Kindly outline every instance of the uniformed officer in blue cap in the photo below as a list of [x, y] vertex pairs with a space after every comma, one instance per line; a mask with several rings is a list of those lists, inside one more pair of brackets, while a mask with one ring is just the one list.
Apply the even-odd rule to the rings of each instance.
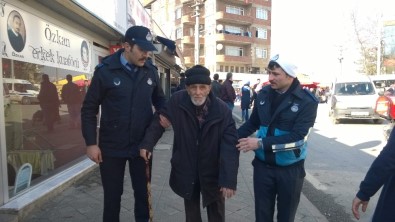
[[[124, 175], [126, 163], [129, 163], [129, 172], [131, 177], [135, 200], [134, 211], [135, 221], [142, 221], [146, 222], [150, 219], [149, 210], [147, 183], [150, 179], [146, 177], [146, 164], [144, 159], [139, 156], [138, 145], [143, 138], [146, 129], [149, 125], [153, 117], [152, 106], [158, 111], [165, 103], [165, 96], [160, 84], [157, 69], [149, 58], [150, 51], [156, 51], [153, 41], [153, 35], [148, 28], [141, 26], [132, 26], [126, 32], [122, 48], [115, 53], [103, 59], [101, 64], [97, 66], [82, 107], [82, 131], [87, 147], [87, 155], [91, 160], [100, 165], [100, 170], [104, 192], [104, 204], [103, 221], [114, 222], [119, 221], [121, 198], [123, 191]], [[99, 108], [101, 109], [99, 135], [97, 131]], [[152, 157], [148, 164], [152, 167]]]

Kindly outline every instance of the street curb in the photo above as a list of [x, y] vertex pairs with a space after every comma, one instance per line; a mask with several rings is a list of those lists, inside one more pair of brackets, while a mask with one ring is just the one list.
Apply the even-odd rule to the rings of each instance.
[[38, 208], [43, 204], [65, 190], [78, 180], [83, 177], [89, 173], [98, 166], [95, 164], [90, 163], [91, 161], [86, 159], [72, 167], [59, 174], [52, 177], [46, 181], [34, 187], [28, 192], [22, 194], [4, 205], [0, 207], [0, 221], [10, 222], [14, 222], [21, 221], [31, 212], [36, 208]]

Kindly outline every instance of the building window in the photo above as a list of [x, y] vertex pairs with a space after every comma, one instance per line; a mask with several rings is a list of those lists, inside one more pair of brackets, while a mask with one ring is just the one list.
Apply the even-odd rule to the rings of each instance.
[[220, 70], [218, 71], [223, 72], [224, 68], [223, 65], [220, 65]]
[[235, 72], [238, 73], [239, 73], [239, 67], [237, 65], [235, 68]]
[[266, 59], [267, 57], [267, 49], [261, 48], [256, 48], [256, 57], [259, 58]]
[[177, 8], [175, 11], [175, 19], [180, 19], [182, 15], [182, 8]]
[[239, 47], [227, 46], [225, 50], [225, 54], [227, 55], [234, 56], [242, 56], [244, 55], [243, 50], [243, 48]]
[[240, 73], [244, 73], [244, 67], [240, 67]]
[[175, 35], [176, 39], [181, 39], [183, 35], [182, 36], [183, 32], [182, 34], [182, 28], [177, 28], [175, 31]]
[[226, 13], [234, 14], [239, 15], [244, 15], [244, 8], [234, 6], [228, 5], [226, 7]]
[[262, 8], [257, 8], [256, 11], [256, 18], [266, 20], [268, 20], [268, 11], [266, 9]]
[[267, 39], [267, 29], [261, 28], [257, 28], [256, 33], [256, 37], [262, 39]]
[[229, 72], [229, 67], [227, 66], [225, 66], [225, 72]]
[[240, 27], [226, 25], [225, 28], [225, 33], [227, 34], [242, 35], [243, 31]]

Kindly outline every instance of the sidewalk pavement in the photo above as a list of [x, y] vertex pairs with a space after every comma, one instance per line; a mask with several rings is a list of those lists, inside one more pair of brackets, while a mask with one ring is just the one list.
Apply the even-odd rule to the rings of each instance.
[[[21, 221], [28, 222], [97, 222], [102, 220], [103, 194], [99, 170], [97, 166], [95, 169], [87, 174], [71, 186], [67, 188], [61, 193], [38, 206], [26, 217]], [[176, 195], [169, 186], [170, 163], [173, 134], [173, 130], [166, 130], [156, 147], [153, 156], [152, 182], [151, 183], [154, 217], [154, 221], [170, 222], [185, 221], [183, 199]], [[230, 199], [226, 200], [226, 221], [233, 222], [243, 221], [241, 222], [255, 221], [254, 210], [253, 175], [253, 169], [251, 163], [253, 156], [253, 152], [240, 153], [240, 164], [238, 176], [238, 183], [236, 195]], [[295, 221], [300, 222], [324, 222], [328, 221], [302, 193]], [[129, 173], [125, 173], [124, 192], [122, 198], [121, 221], [134, 221], [133, 210], [134, 200]], [[207, 221], [206, 211], [202, 209], [203, 221]]]

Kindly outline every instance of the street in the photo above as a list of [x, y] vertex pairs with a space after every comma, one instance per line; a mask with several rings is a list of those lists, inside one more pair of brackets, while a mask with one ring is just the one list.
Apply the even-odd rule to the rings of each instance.
[[[351, 210], [351, 204], [361, 182], [374, 159], [380, 152], [385, 143], [383, 135], [383, 127], [387, 124], [386, 120], [383, 124], [375, 124], [371, 121], [360, 120], [356, 121], [344, 121], [344, 123], [334, 125], [328, 115], [328, 105], [322, 102], [319, 106], [315, 125], [309, 137], [308, 153], [305, 165], [307, 174], [303, 190], [304, 195], [326, 216], [329, 221], [337, 222], [342, 221], [354, 221]], [[379, 192], [370, 200], [366, 214], [362, 212], [360, 221], [369, 221], [376, 205], [379, 194]], [[235, 106], [234, 112], [237, 116], [241, 116], [241, 111], [239, 106]]]

